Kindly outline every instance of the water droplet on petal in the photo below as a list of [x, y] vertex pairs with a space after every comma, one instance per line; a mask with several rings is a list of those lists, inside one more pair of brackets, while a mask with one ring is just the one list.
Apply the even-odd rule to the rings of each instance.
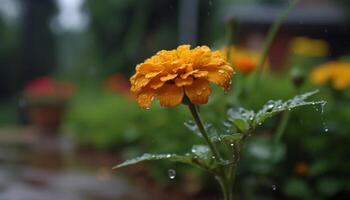
[[170, 179], [174, 179], [176, 176], [176, 171], [173, 169], [169, 169], [168, 171], [168, 175]]
[[225, 71], [221, 69], [217, 71], [221, 74], [224, 74], [225, 72]]

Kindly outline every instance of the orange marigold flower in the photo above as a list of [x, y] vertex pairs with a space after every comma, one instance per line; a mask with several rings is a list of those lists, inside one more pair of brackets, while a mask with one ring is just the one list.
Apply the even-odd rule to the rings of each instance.
[[[261, 54], [258, 52], [248, 49], [240, 47], [234, 46], [230, 46], [229, 48], [227, 47], [221, 50], [223, 54], [234, 67], [240, 72], [244, 74], [248, 74], [255, 70], [258, 66], [261, 58]], [[264, 69], [268, 67], [269, 63], [267, 60], [264, 65]]]
[[193, 104], [206, 104], [211, 93], [209, 82], [212, 82], [228, 90], [230, 85], [233, 70], [229, 63], [223, 57], [219, 51], [211, 51], [209, 47], [205, 46], [200, 46], [190, 50], [191, 45], [182, 45], [174, 50], [162, 50], [144, 62], [136, 66], [136, 73], [130, 78], [131, 86], [131, 91], [136, 94], [139, 105], [143, 108], [148, 108], [154, 97], [157, 96], [162, 106], [175, 106], [181, 103], [185, 94]]
[[311, 81], [316, 85], [322, 85], [329, 81], [330, 81], [332, 86], [337, 90], [341, 90], [345, 89], [350, 86], [350, 63], [343, 62], [337, 61], [333, 61], [324, 64], [317, 67], [311, 72], [310, 77]]

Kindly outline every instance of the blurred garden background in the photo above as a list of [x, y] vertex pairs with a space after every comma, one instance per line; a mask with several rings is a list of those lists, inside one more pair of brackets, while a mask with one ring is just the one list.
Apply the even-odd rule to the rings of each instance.
[[350, 52], [350, 2], [346, 0], [301, 0], [284, 21], [272, 43], [266, 62], [259, 68], [259, 63], [270, 26], [292, 1], [288, 0], [52, 0], [0, 0], [0, 200], [55, 200], [190, 199], [212, 200], [221, 198], [219, 189], [208, 175], [190, 167], [166, 162], [151, 162], [113, 171], [113, 166], [129, 158], [148, 152], [169, 152], [184, 153], [193, 145], [201, 142], [191, 131], [193, 125], [190, 115], [184, 106], [163, 109], [156, 102], [149, 111], [140, 109], [130, 91], [129, 77], [134, 73], [135, 66], [162, 49], [175, 49], [179, 44], [206, 45], [213, 49], [222, 51], [237, 72], [233, 77], [231, 90], [227, 93], [217, 88], [207, 105], [203, 106], [203, 118], [214, 127], [221, 125], [226, 118], [226, 108], [244, 106], [250, 109], [257, 109], [269, 100], [288, 99], [299, 93], [320, 89], [315, 98], [328, 101], [326, 105], [302, 108], [288, 114], [283, 114], [260, 127], [250, 138], [242, 153], [235, 189], [237, 199], [251, 200], [256, 199], [350, 199]]

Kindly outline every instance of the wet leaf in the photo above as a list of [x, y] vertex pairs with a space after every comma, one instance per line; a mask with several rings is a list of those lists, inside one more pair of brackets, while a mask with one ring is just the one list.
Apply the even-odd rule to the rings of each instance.
[[237, 133], [229, 135], [227, 134], [219, 136], [215, 136], [210, 138], [212, 142], [216, 142], [214, 143], [220, 142], [224, 142], [228, 144], [236, 143], [238, 141], [242, 139], [243, 135], [239, 133]]
[[312, 105], [324, 104], [327, 102], [323, 101], [306, 101], [306, 99], [315, 94], [319, 91], [318, 90], [314, 90], [316, 91], [309, 92], [299, 95], [298, 95], [293, 98], [286, 101], [278, 100], [271, 100], [266, 103], [261, 110], [259, 110], [256, 114], [254, 118], [253, 125], [254, 126], [258, 125], [265, 121], [266, 119], [270, 118], [279, 113], [287, 110], [291, 110], [298, 107]]
[[174, 162], [178, 162], [192, 165], [208, 170], [214, 169], [216, 166], [215, 160], [212, 155], [209, 149], [206, 145], [194, 145], [190, 153], [186, 153], [185, 155], [169, 154], [152, 154], [146, 153], [139, 157], [137, 157], [133, 159], [128, 160], [120, 164], [113, 167], [113, 169], [124, 167], [142, 162], [146, 161], [165, 160], [166, 160]]
[[142, 155], [142, 156], [131, 159], [128, 160], [120, 164], [113, 167], [113, 169], [115, 169], [131, 165], [136, 164], [140, 162], [148, 161], [161, 160], [167, 160], [175, 162], [179, 162], [184, 163], [191, 164], [191, 157], [189, 156], [183, 156], [175, 154], [152, 154], [146, 153]]
[[238, 131], [243, 132], [247, 131], [250, 127], [250, 121], [254, 119], [255, 115], [254, 111], [249, 110], [242, 108], [240, 108], [236, 109], [232, 108], [228, 110], [228, 120], [236, 127]]
[[[202, 137], [202, 134], [201, 134], [197, 125], [194, 121], [190, 120], [189, 120], [183, 124], [189, 129], [189, 130], [195, 134], [200, 137]], [[208, 134], [212, 136], [217, 135], [217, 131], [213, 125], [209, 123], [205, 123], [204, 125], [206, 130], [207, 130]]]

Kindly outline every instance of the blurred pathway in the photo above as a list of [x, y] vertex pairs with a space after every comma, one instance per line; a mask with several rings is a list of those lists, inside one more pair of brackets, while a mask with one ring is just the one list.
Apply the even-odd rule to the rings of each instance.
[[72, 153], [73, 149], [69, 139], [60, 137], [45, 137], [36, 135], [34, 130], [25, 128], [23, 129], [0, 129], [0, 200], [140, 200], [149, 199], [142, 190], [124, 178], [116, 175], [116, 173], [109, 167], [95, 166], [79, 163]]

